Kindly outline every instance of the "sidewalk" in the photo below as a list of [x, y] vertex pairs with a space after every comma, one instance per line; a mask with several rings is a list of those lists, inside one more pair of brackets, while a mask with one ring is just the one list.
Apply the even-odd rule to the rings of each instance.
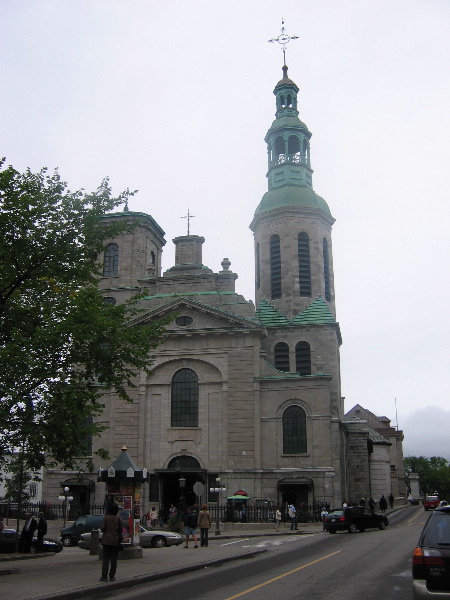
[[[100, 582], [101, 564], [98, 557], [76, 547], [66, 548], [59, 554], [50, 554], [19, 556], [9, 557], [0, 555], [0, 586], [2, 597], [12, 600], [67, 600], [104, 593], [106, 588], [115, 590], [182, 573], [257, 555], [266, 552], [265, 548], [239, 548], [235, 545], [219, 545], [211, 544], [207, 547], [194, 549], [192, 545], [187, 550], [182, 546], [157, 549], [143, 549], [143, 558], [131, 560], [120, 560], [120, 552], [117, 573], [117, 581], [104, 583]], [[210, 535], [211, 539], [220, 540], [248, 538], [264, 536], [299, 535], [321, 531], [322, 523], [306, 524], [305, 530], [291, 531], [287, 528], [276, 532], [273, 526], [255, 531], [243, 531], [222, 532], [221, 536]]]
[[[287, 523], [277, 532], [273, 524], [261, 525], [257, 528], [251, 528], [242, 524], [242, 529], [222, 530], [220, 536], [214, 536], [214, 527], [210, 532], [210, 540], [222, 540], [224, 544], [211, 544], [206, 548], [194, 549], [192, 545], [187, 550], [182, 546], [157, 549], [143, 549], [143, 558], [131, 560], [120, 560], [120, 552], [117, 572], [117, 581], [104, 583], [100, 582], [101, 564], [97, 556], [90, 555], [88, 551], [74, 547], [66, 548], [59, 554], [0, 556], [0, 589], [3, 597], [9, 600], [68, 600], [105, 593], [105, 587], [116, 590], [182, 573], [205, 568], [231, 561], [247, 558], [266, 552], [266, 548], [239, 547], [231, 542], [228, 546], [225, 540], [273, 536], [300, 535], [322, 532], [322, 523], [298, 523], [299, 531], [291, 531]], [[48, 537], [59, 537], [59, 524], [50, 524]], [[391, 513], [404, 507], [399, 507], [386, 512]]]

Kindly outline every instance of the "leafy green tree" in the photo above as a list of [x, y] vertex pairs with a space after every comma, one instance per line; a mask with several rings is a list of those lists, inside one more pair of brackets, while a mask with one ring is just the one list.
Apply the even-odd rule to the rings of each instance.
[[66, 468], [77, 468], [76, 458], [89, 436], [100, 434], [105, 427], [96, 422], [95, 417], [102, 412], [101, 397], [106, 388], [114, 391], [125, 401], [131, 401], [129, 390], [136, 386], [136, 374], [142, 370], [149, 372], [152, 361], [151, 352], [158, 344], [164, 331], [164, 321], [132, 327], [129, 322], [139, 314], [138, 297], [122, 305], [107, 304], [102, 300], [97, 284], [100, 273], [99, 255], [103, 252], [106, 241], [128, 227], [123, 225], [100, 226], [100, 217], [126, 201], [132, 193], [127, 191], [114, 198], [106, 178], [94, 193], [70, 192], [57, 171], [48, 175], [46, 168], [37, 173], [21, 173], [0, 161], [0, 458], [20, 450], [26, 468], [34, 471], [44, 464], [59, 464]]
[[425, 495], [437, 492], [440, 498], [450, 501], [450, 464], [448, 460], [442, 457], [406, 457], [404, 460], [405, 475], [409, 485], [409, 474], [412, 472], [419, 474], [419, 482], [421, 491]]
[[23, 470], [22, 460], [16, 457], [12, 462], [8, 464], [6, 468], [7, 474], [5, 477], [5, 494], [4, 499], [10, 502], [16, 502], [20, 504], [30, 501], [30, 495], [28, 491], [28, 486], [33, 477], [30, 472]]

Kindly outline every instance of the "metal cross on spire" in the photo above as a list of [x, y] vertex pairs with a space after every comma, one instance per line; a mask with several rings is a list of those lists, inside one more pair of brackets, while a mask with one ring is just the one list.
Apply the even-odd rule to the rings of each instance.
[[191, 218], [195, 218], [195, 215], [190, 214], [189, 209], [188, 210], [187, 215], [181, 217], [179, 218], [183, 218], [187, 219], [187, 235], [190, 235], [190, 220]]
[[285, 54], [286, 50], [286, 47], [290, 40], [299, 39], [299, 36], [291, 36], [287, 34], [284, 25], [284, 18], [282, 18], [282, 23], [281, 34], [277, 38], [273, 38], [268, 40], [271, 44], [276, 42], [282, 45], [282, 49], [284, 58], [284, 66], [286, 66], [286, 58]]

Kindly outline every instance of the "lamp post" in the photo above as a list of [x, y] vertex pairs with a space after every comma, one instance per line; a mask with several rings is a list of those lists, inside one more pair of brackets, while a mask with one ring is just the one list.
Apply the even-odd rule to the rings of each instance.
[[73, 496], [69, 496], [69, 487], [65, 486], [63, 490], [63, 494], [61, 494], [58, 498], [59, 501], [63, 501], [64, 502], [64, 506], [63, 510], [64, 514], [64, 527], [66, 526], [66, 522], [68, 509], [68, 505], [72, 500], [73, 502]]
[[218, 493], [217, 500], [216, 525], [216, 528], [215, 535], [219, 535], [221, 534], [220, 529], [219, 510], [220, 492], [226, 492], [226, 488], [222, 483], [221, 485], [221, 481], [220, 477], [216, 477], [216, 483], [217, 487], [211, 487], [210, 490], [211, 493]]
[[179, 508], [180, 512], [184, 514], [182, 516], [184, 520], [185, 501], [184, 492], [186, 484], [186, 479], [182, 474], [179, 478], [180, 493]]

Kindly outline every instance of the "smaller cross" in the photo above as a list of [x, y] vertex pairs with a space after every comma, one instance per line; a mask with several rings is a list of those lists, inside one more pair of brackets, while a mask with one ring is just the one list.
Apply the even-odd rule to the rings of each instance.
[[187, 235], [190, 235], [190, 219], [195, 217], [194, 215], [190, 214], [189, 210], [189, 208], [186, 216], [179, 217], [182, 218], [186, 218], [187, 220]]
[[284, 26], [284, 17], [282, 20], [282, 24], [281, 33], [277, 38], [273, 38], [267, 41], [271, 42], [269, 43], [274, 43], [276, 42], [282, 45], [282, 49], [284, 58], [284, 63], [286, 66], [286, 59], [285, 57], [286, 47], [290, 40], [300, 39], [299, 38], [299, 36], [289, 36], [286, 32], [286, 30]]

